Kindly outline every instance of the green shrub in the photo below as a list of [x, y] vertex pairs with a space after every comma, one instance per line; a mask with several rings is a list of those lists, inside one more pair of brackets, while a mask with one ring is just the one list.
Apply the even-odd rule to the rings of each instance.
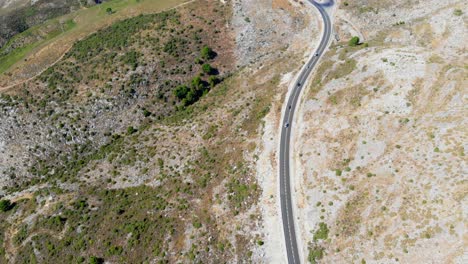
[[202, 65], [202, 69], [204, 73], [209, 74], [211, 74], [214, 70], [214, 69], [210, 64], [206, 63]]
[[200, 221], [199, 220], [195, 220], [193, 223], [193, 227], [194, 227], [198, 229], [202, 227], [202, 225]]
[[123, 248], [119, 246], [111, 246], [107, 251], [109, 255], [121, 255], [123, 251]]
[[91, 264], [100, 264], [104, 263], [104, 260], [102, 258], [94, 257], [96, 256], [91, 256], [89, 262]]
[[360, 40], [359, 37], [355, 36], [351, 38], [348, 43], [349, 45], [349, 46], [353, 47], [359, 45]]
[[216, 55], [216, 54], [210, 47], [206, 46], [204, 46], [201, 50], [201, 56], [203, 59], [208, 60], [213, 59]]
[[14, 238], [14, 241], [16, 245], [20, 245], [28, 236], [28, 232], [27, 227], [28, 226], [24, 225], [23, 224], [17, 233]]
[[314, 247], [309, 250], [309, 254], [308, 259], [310, 263], [315, 264], [316, 264], [318, 260], [322, 259], [324, 254], [324, 249], [320, 247]]
[[212, 89], [216, 84], [218, 84], [219, 81], [217, 77], [215, 76], [209, 76], [208, 81], [209, 84]]
[[0, 203], [0, 211], [3, 212], [9, 211], [13, 206], [10, 200], [1, 200]]
[[129, 135], [133, 134], [137, 132], [137, 128], [136, 130], [133, 126], [129, 126], [127, 129], [127, 134]]
[[460, 16], [463, 14], [463, 13], [461, 9], [455, 9], [453, 13], [455, 14], [453, 15]]
[[125, 64], [130, 65], [133, 69], [134, 71], [138, 66], [138, 60], [141, 55], [140, 53], [134, 50], [129, 51], [124, 54], [121, 59]]
[[328, 238], [329, 230], [326, 223], [320, 222], [319, 225], [319, 229], [315, 232], [313, 240], [315, 241], [320, 240], [324, 240]]
[[148, 117], [151, 116], [152, 113], [145, 108], [144, 110], [143, 108], [143, 113], [144, 117]]
[[185, 85], [181, 85], [177, 87], [173, 92], [176, 97], [180, 99], [184, 99], [187, 95], [189, 91], [189, 88]]

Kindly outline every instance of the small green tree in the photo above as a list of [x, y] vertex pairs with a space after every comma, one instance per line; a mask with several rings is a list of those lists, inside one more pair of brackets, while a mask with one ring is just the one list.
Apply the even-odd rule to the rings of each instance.
[[194, 225], [192, 226], [198, 229], [202, 227], [202, 223], [198, 220], [195, 220], [192, 224]]
[[104, 260], [102, 258], [94, 257], [96, 256], [91, 256], [89, 262], [91, 264], [100, 264], [104, 263]]
[[325, 240], [328, 238], [329, 230], [327, 224], [323, 222], [320, 222], [319, 224], [319, 228], [315, 233], [313, 239], [315, 241], [321, 240]]
[[202, 89], [203, 87], [202, 81], [200, 76], [197, 76], [192, 79], [192, 83], [191, 87], [196, 91], [198, 91]]
[[145, 108], [144, 107], [143, 112], [144, 117], [148, 117], [151, 116], [152, 113], [148, 110]]
[[206, 60], [208, 60], [213, 59], [216, 55], [216, 54], [210, 47], [206, 46], [204, 46], [201, 51], [201, 57]]
[[311, 264], [316, 264], [319, 260], [323, 258], [324, 254], [324, 250], [323, 248], [318, 246], [314, 246], [314, 247], [309, 249], [309, 254], [308, 259]]
[[174, 91], [174, 95], [180, 99], [184, 99], [187, 95], [188, 91], [189, 93], [189, 88], [185, 85], [181, 85], [177, 87]]
[[130, 135], [135, 133], [136, 131], [137, 133], [137, 128], [136, 130], [133, 126], [129, 126], [127, 129], [127, 134]]
[[359, 45], [360, 40], [358, 36], [355, 36], [350, 39], [348, 44], [353, 47]]
[[211, 76], [208, 78], [208, 82], [211, 88], [213, 88], [219, 81], [217, 77], [215, 76]]
[[182, 101], [183, 105], [187, 106], [192, 104], [193, 103], [197, 100], [196, 92], [192, 89], [187, 93], [186, 99], [185, 97]]
[[12, 207], [11, 201], [9, 200], [1, 200], [0, 203], [0, 210], [1, 212], [5, 212], [11, 209]]
[[212, 66], [210, 64], [206, 63], [202, 65], [202, 69], [204, 73], [209, 74], [211, 74], [214, 70]]
[[112, 8], [108, 7], [106, 10], [106, 13], [110, 15], [110, 14], [114, 13], [113, 12]]

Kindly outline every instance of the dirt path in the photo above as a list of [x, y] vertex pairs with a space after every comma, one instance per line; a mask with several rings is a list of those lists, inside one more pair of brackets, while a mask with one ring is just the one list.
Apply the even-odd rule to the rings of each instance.
[[44, 69], [40, 71], [36, 74], [31, 77], [28, 78], [19, 82], [4, 87], [0, 87], [0, 91], [4, 91], [17, 86], [25, 83], [39, 76], [40, 75], [49, 68], [53, 66], [60, 61], [71, 48], [73, 46], [69, 46], [59, 58], [51, 64], [46, 67], [44, 67]]
[[340, 19], [341, 21], [351, 27], [353, 31], [355, 31], [358, 36], [359, 37], [361, 42], [362, 42], [366, 41], [367, 37], [361, 29], [357, 26], [349, 19], [343, 15], [338, 12], [336, 14], [336, 18]]

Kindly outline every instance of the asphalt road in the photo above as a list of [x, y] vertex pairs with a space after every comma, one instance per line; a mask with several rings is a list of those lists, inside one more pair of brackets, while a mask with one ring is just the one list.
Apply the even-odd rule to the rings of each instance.
[[321, 5], [312, 0], [307, 0], [318, 9], [322, 17], [324, 26], [323, 35], [319, 46], [314, 55], [307, 63], [300, 74], [289, 97], [284, 116], [281, 134], [279, 166], [280, 172], [280, 192], [281, 208], [283, 227], [287, 252], [288, 263], [292, 264], [301, 263], [297, 242], [295, 230], [291, 191], [290, 180], [290, 154], [291, 132], [293, 125], [293, 120], [294, 114], [299, 97], [304, 84], [328, 45], [331, 35], [331, 22], [329, 16]]

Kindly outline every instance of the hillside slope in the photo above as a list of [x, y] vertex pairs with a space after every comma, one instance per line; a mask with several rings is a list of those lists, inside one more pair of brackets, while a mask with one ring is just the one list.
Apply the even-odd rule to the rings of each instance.
[[[18, 34], [13, 37], [0, 48], [0, 90], [7, 90], [34, 78], [56, 62], [72, 47], [73, 43], [86, 37], [96, 31], [108, 26], [117, 21], [143, 14], [150, 14], [170, 9], [188, 1], [185, 0], [163, 0], [159, 1], [143, 0], [113, 0], [97, 4], [80, 4], [80, 8], [71, 8], [66, 12], [60, 12], [54, 13], [53, 18], [31, 27], [27, 26]], [[33, 8], [25, 13], [14, 14], [15, 19], [9, 19], [12, 21], [24, 19], [30, 14], [42, 14], [42, 10], [37, 11]], [[54, 0], [35, 1], [35, 5], [42, 3], [47, 8], [55, 7]], [[82, 3], [77, 0], [72, 3]], [[46, 15], [44, 19], [50, 18]]]
[[[309, 244], [309, 260], [324, 263], [462, 263], [466, 258], [466, 216], [467, 168], [465, 154], [467, 146], [466, 101], [467, 73], [466, 60], [466, 3], [462, 1], [363, 1], [341, 1], [335, 24], [339, 39], [330, 49], [310, 84], [308, 95], [303, 102], [299, 118], [300, 130], [295, 144], [297, 181], [302, 233], [303, 237]], [[361, 45], [353, 46], [347, 42], [354, 36], [361, 36]]]
[[[262, 121], [272, 108], [280, 105], [287, 86], [281, 80], [281, 76], [299, 67], [305, 48], [296, 49], [303, 36], [286, 40], [282, 36], [309, 32], [308, 14], [302, 12], [299, 6], [281, 0], [281, 6], [272, 5], [270, 1], [242, 1], [246, 5], [262, 4], [264, 13], [249, 14], [249, 18], [232, 3], [201, 0], [163, 13], [142, 15], [120, 21], [98, 31], [75, 43], [62, 59], [35, 78], [1, 93], [0, 144], [0, 176], [2, 208], [0, 215], [1, 243], [0, 262], [79, 263], [83, 262], [136, 263], [175, 263], [264, 262], [262, 248], [269, 244], [261, 227], [264, 221], [258, 201], [262, 193], [255, 170], [261, 145]], [[263, 20], [265, 12], [277, 22], [276, 26]], [[261, 39], [262, 43], [250, 42], [246, 46], [242, 38]], [[255, 60], [246, 59], [255, 54]], [[257, 50], [247, 54], [245, 50]]]

